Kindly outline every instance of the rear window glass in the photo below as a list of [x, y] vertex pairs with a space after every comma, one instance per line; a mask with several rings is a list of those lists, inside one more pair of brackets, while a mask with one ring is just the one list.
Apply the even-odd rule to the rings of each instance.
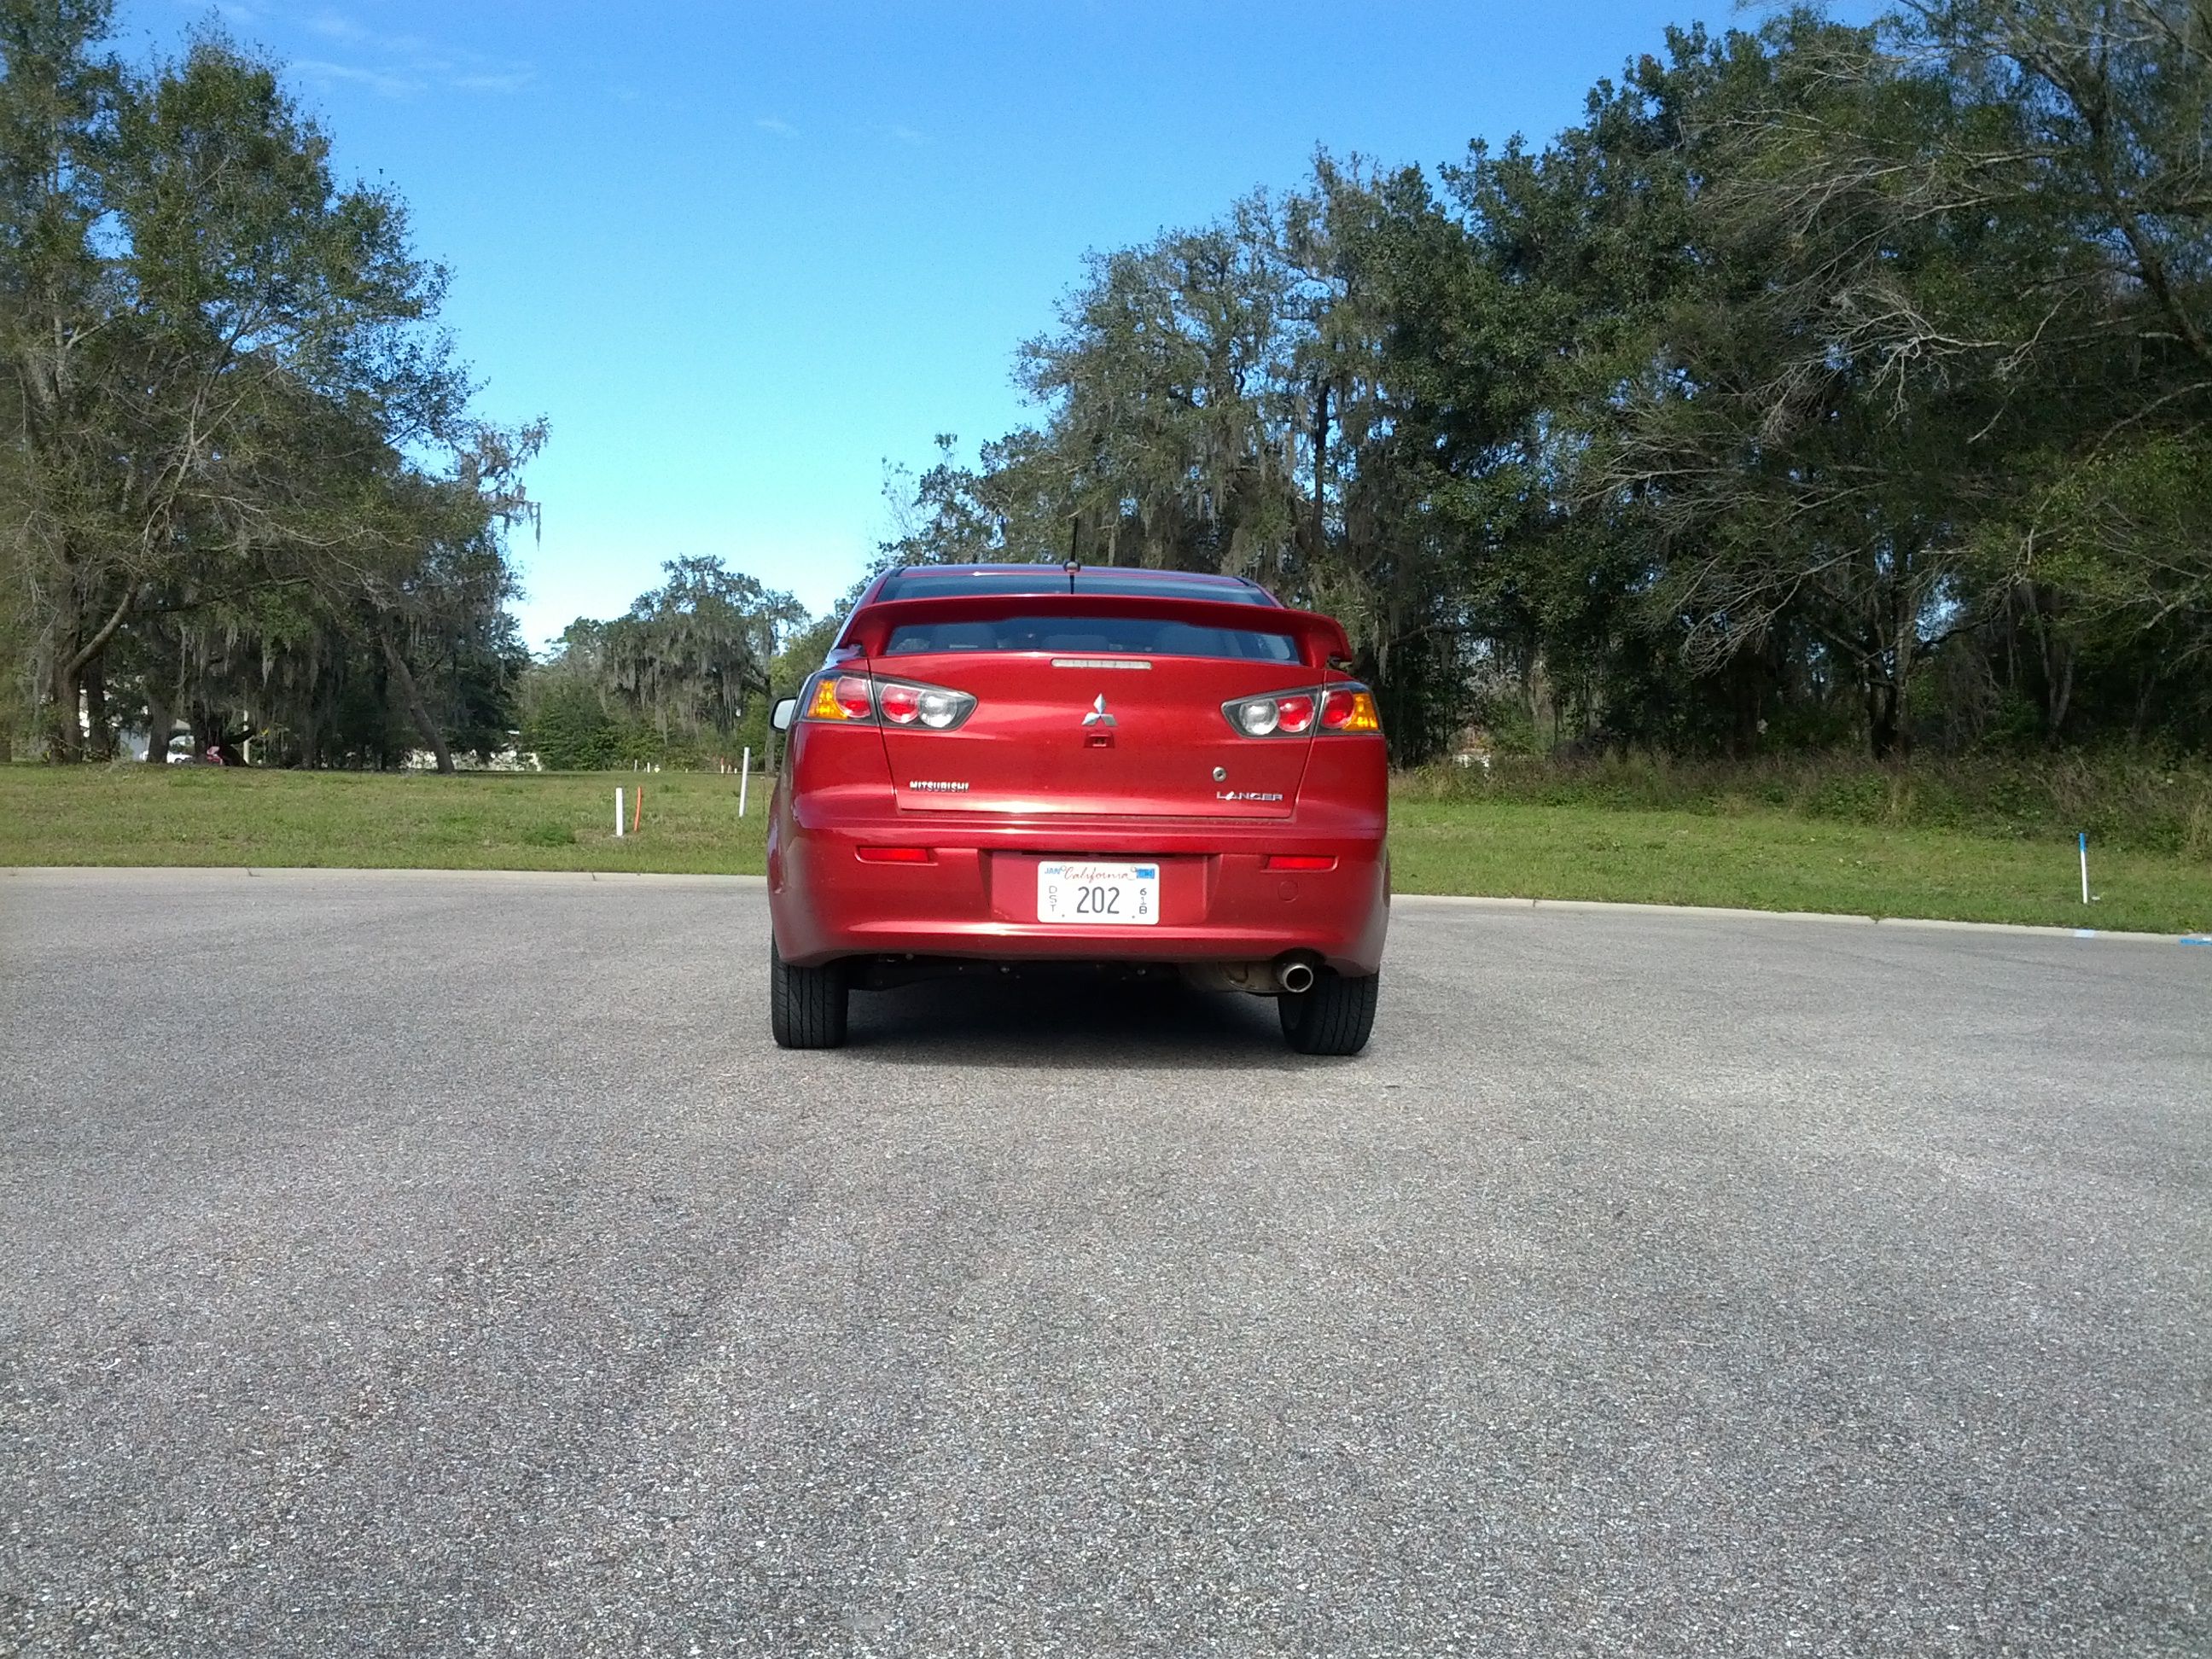
[[1066, 571], [1048, 565], [981, 568], [936, 568], [912, 566], [892, 573], [878, 597], [884, 600], [952, 597], [981, 593], [1021, 595], [1066, 593], [1188, 599], [1270, 606], [1275, 603], [1263, 590], [1243, 581], [1194, 574], [1127, 569], [1079, 570], [1072, 586]]
[[887, 655], [982, 651], [1219, 658], [1279, 663], [1298, 660], [1295, 637], [1270, 631], [1197, 625], [1169, 618], [1066, 616], [1016, 617], [1003, 619], [945, 621], [900, 624], [893, 629], [884, 650]]

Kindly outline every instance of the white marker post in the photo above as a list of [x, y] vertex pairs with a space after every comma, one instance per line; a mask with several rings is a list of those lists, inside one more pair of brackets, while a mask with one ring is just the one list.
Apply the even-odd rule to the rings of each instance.
[[749, 785], [750, 759], [750, 746], [744, 749], [740, 775], [740, 788], [738, 807], [740, 818], [746, 817]]
[[620, 786], [616, 789], [615, 816], [615, 836], [622, 839], [626, 835], [624, 809], [624, 790]]
[[2091, 902], [2091, 896], [2086, 853], [2086, 832], [2077, 832], [2077, 842], [2080, 858], [2081, 902], [2087, 907]]

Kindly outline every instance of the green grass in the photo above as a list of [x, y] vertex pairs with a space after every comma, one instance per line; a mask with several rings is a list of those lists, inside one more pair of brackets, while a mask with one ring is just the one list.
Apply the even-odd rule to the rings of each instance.
[[1431, 801], [1401, 799], [1393, 803], [1393, 878], [1399, 892], [1479, 893], [2027, 923], [2175, 933], [2212, 929], [2212, 862], [2174, 854], [2092, 847], [2093, 906], [2081, 904], [2076, 852], [2071, 838], [1999, 838], [1946, 830], [1872, 826], [1764, 813], [1716, 814], [1469, 800]]
[[[399, 774], [303, 773], [206, 768], [51, 769], [21, 765], [0, 769], [0, 865], [158, 865], [391, 867], [758, 873], [763, 867], [766, 792], [762, 777], [753, 778], [748, 817], [738, 817], [738, 779], [714, 774], [463, 774], [451, 777]], [[617, 841], [613, 833], [613, 792], [645, 788], [642, 832]]]
[[[1575, 802], [1427, 798], [1413, 787], [1394, 803], [1394, 875], [1399, 891], [1616, 900], [2052, 924], [2172, 933], [2212, 929], [2212, 860], [2185, 852], [2092, 845], [2096, 905], [2081, 907], [2071, 837], [1861, 823], [1752, 809], [1685, 811]], [[757, 778], [750, 817], [738, 818], [736, 780], [708, 774], [463, 775], [457, 777], [179, 769], [52, 769], [20, 765], [0, 769], [0, 865], [234, 865], [757, 873], [762, 869], [765, 798]], [[612, 834], [612, 790], [646, 788], [642, 834], [617, 841]]]

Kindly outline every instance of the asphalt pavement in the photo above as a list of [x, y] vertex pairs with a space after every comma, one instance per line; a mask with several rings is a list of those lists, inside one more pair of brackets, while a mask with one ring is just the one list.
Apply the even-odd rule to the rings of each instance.
[[2212, 1642], [2212, 951], [2130, 941], [1784, 920], [1399, 902], [1374, 1045], [1353, 1061], [1292, 1057], [1262, 1000], [1067, 981], [935, 985], [858, 1000], [848, 1050], [782, 1054], [767, 1036], [765, 898], [749, 880], [277, 872], [0, 872], [0, 1652], [10, 1654], [1898, 1654], [2205, 1655]]

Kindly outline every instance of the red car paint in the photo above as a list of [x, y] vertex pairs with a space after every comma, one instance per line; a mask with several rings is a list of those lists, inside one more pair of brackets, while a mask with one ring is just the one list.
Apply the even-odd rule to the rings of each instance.
[[[795, 967], [873, 955], [1185, 963], [1249, 962], [1304, 952], [1345, 976], [1379, 972], [1389, 913], [1386, 749], [1365, 701], [1364, 732], [1323, 728], [1353, 708], [1348, 649], [1340, 625], [1231, 579], [1089, 568], [1066, 576], [1046, 567], [930, 568], [927, 586], [938, 591], [972, 576], [976, 592], [902, 599], [898, 571], [872, 583], [802, 697], [786, 744], [768, 835], [769, 899], [780, 956]], [[1039, 921], [1036, 867], [1042, 859], [1089, 856], [1160, 865], [1159, 917], [1155, 926], [1109, 927]], [[1117, 649], [1084, 632], [1120, 620], [1165, 638], [1245, 640], [1256, 631], [1280, 660]], [[1279, 711], [1304, 731], [1255, 737], [1234, 726], [1224, 707], [1270, 693], [1317, 693]], [[807, 716], [818, 697], [865, 708], [866, 679], [907, 723]], [[947, 729], [929, 729], [913, 716], [919, 695], [940, 715], [957, 701], [974, 700]], [[1004, 593], [994, 585], [1035, 586], [1048, 576], [1069, 592]], [[1008, 636], [1034, 641], [1036, 649], [1001, 649]]]

